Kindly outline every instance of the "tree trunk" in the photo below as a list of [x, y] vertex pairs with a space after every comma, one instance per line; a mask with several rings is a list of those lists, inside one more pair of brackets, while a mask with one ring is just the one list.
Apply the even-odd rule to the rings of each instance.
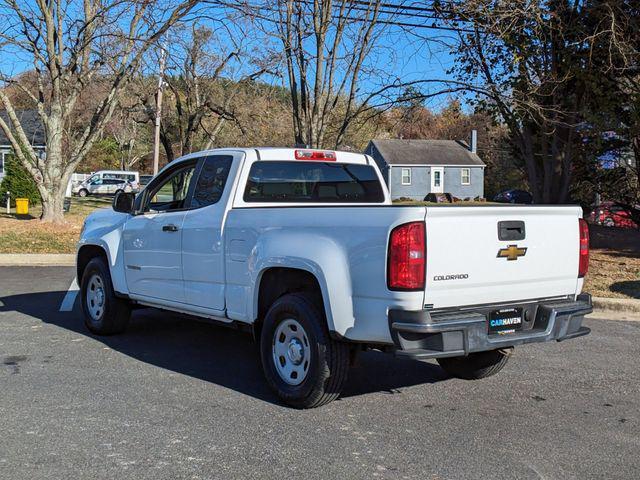
[[40, 218], [42, 222], [60, 223], [64, 223], [64, 204], [66, 189], [71, 176], [71, 172], [61, 168], [55, 170], [61, 173], [57, 176], [53, 176], [48, 171], [42, 183], [37, 186], [40, 193], [42, 201], [42, 212]]
[[42, 213], [39, 219], [44, 222], [59, 223], [64, 223], [64, 216], [63, 212], [65, 193], [64, 188], [60, 191], [55, 191], [52, 193], [42, 191], [44, 189], [38, 189], [41, 190], [42, 201]]
[[40, 219], [45, 222], [64, 223], [64, 216], [63, 207], [67, 184], [73, 170], [66, 164], [62, 146], [63, 130], [63, 124], [60, 113], [61, 108], [53, 109], [49, 120], [45, 125], [47, 136], [46, 162], [43, 169], [41, 181], [37, 184], [42, 200], [42, 213]]

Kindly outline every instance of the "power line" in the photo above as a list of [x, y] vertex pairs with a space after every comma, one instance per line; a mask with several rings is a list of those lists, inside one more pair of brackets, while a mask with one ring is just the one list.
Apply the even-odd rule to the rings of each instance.
[[[420, 23], [402, 21], [386, 19], [376, 19], [376, 23], [387, 25], [432, 30], [446, 31], [458, 33], [474, 33], [474, 30], [468, 28], [438, 25], [433, 24], [431, 25]], [[257, 15], [255, 10], [260, 10], [273, 13], [280, 11], [275, 7], [263, 5], [245, 5], [252, 10], [249, 13], [249, 15], [258, 16], [262, 19], [274, 23], [279, 23], [275, 19], [267, 17], [263, 15]], [[370, 22], [371, 18], [355, 17], [348, 15], [332, 15], [333, 20], [346, 20], [356, 22]], [[411, 16], [410, 14], [401, 12], [397, 13], [384, 11], [383, 13], [390, 15], [396, 15]], [[352, 10], [367, 11], [372, 10], [360, 7], [353, 7]], [[354, 3], [369, 5], [367, 2], [360, 0], [354, 0]], [[299, 3], [310, 5], [309, 0], [298, 0]], [[429, 18], [435, 20], [442, 20], [438, 17], [433, 17], [425, 16], [422, 18]], [[456, 19], [452, 21], [458, 21], [462, 23], [469, 23], [462, 20]], [[412, 7], [415, 8], [423, 8], [428, 11], [425, 7]]]

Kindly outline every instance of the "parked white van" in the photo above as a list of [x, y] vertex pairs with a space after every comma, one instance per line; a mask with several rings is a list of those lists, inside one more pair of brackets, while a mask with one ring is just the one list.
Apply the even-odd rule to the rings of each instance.
[[139, 172], [135, 171], [103, 170], [94, 173], [88, 178], [72, 187], [72, 194], [84, 197], [91, 194], [115, 194], [118, 190], [137, 192], [139, 191]]

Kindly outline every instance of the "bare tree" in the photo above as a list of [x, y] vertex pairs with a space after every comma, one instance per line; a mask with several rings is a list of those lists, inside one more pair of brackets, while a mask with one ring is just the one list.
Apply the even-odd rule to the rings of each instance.
[[[233, 100], [243, 85], [254, 81], [271, 70], [275, 62], [269, 58], [257, 58], [251, 55], [247, 42], [249, 30], [237, 29], [231, 30], [231, 19], [226, 19], [217, 31], [196, 23], [175, 31], [171, 37], [172, 47], [168, 60], [168, 74], [165, 78], [168, 88], [166, 99], [168, 105], [161, 125], [160, 138], [168, 162], [179, 156], [204, 148], [210, 148], [226, 122], [231, 122], [243, 132], [244, 128], [234, 111]], [[155, 96], [148, 78], [140, 77], [137, 84], [138, 105], [144, 117], [143, 121], [153, 123], [155, 116]]]
[[[0, 121], [0, 126], [10, 140], [16, 155], [35, 180], [42, 198], [42, 221], [62, 222], [64, 193], [70, 176], [100, 136], [113, 115], [119, 96], [139, 67], [146, 52], [174, 25], [192, 10], [198, 0], [174, 2], [162, 0], [123, 0], [104, 2], [97, 0], [83, 0], [81, 5], [71, 0], [0, 0], [0, 16], [4, 19], [0, 38], [2, 54], [5, 58], [28, 58], [36, 75], [35, 89], [7, 71], [0, 72], [0, 80], [7, 86], [15, 86], [28, 96], [34, 104], [44, 126], [47, 147], [46, 156], [39, 156], [31, 146], [20, 124], [11, 97], [0, 88], [0, 100], [8, 113], [9, 122]], [[98, 94], [93, 87], [97, 81], [103, 85], [99, 98], [93, 100], [97, 105], [82, 128], [73, 128], [75, 119], [80, 113], [78, 108], [81, 97]]]
[[384, 61], [374, 55], [390, 45], [383, 46], [382, 38], [387, 38], [393, 25], [394, 10], [386, 8], [383, 0], [263, 0], [244, 7], [245, 14], [254, 19], [264, 32], [276, 40], [285, 68], [286, 83], [290, 93], [295, 143], [319, 147], [327, 146], [338, 147], [343, 143], [349, 128], [372, 119], [396, 103], [408, 84], [394, 75], [387, 57], [393, 57], [393, 52], [388, 51]]

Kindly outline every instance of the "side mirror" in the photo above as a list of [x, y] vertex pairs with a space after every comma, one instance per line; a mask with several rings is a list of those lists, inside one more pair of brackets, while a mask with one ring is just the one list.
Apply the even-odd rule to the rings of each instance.
[[133, 210], [135, 198], [135, 194], [131, 192], [120, 191], [115, 194], [112, 206], [114, 211], [122, 213], [126, 213], [131, 214]]

